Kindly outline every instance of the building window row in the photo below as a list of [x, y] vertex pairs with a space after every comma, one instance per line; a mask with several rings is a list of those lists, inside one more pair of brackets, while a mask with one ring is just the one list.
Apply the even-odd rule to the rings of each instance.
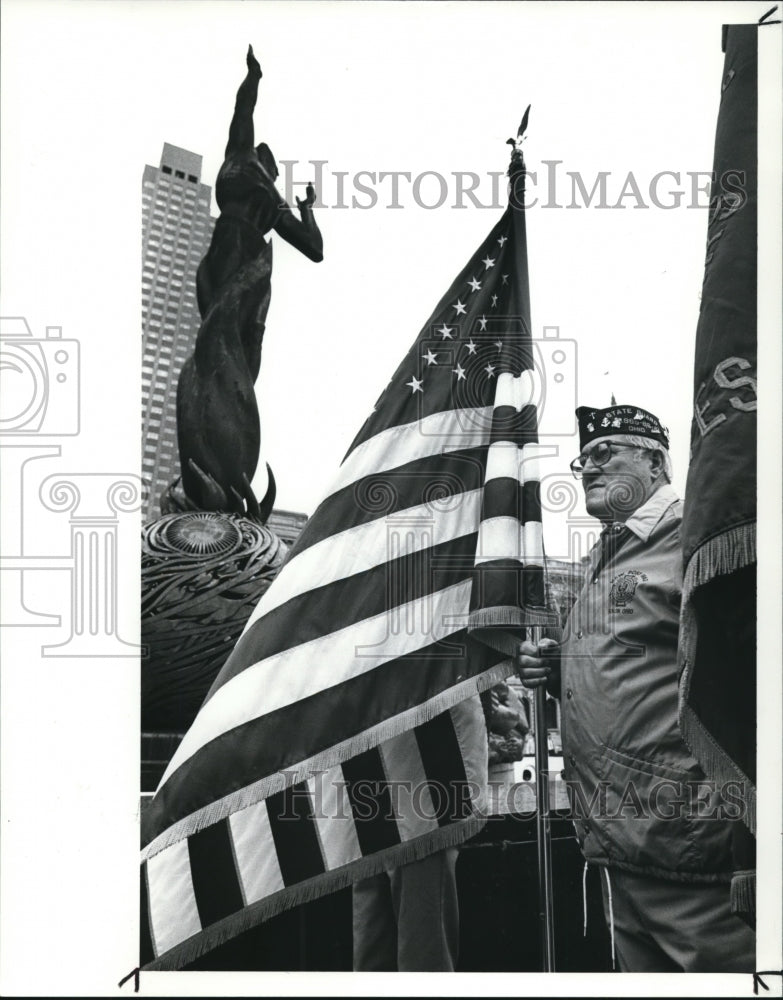
[[[198, 176], [191, 174], [186, 174], [183, 170], [177, 169], [173, 169], [173, 174], [177, 179], [186, 180], [186, 176], [189, 183], [198, 184]], [[167, 165], [162, 165], [161, 168], [162, 173], [168, 175], [172, 175], [172, 168]]]

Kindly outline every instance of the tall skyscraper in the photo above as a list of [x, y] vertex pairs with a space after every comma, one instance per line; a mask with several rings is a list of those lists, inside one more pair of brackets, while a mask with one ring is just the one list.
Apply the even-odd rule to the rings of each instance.
[[160, 494], [179, 473], [179, 465], [176, 432], [176, 385], [182, 365], [193, 349], [200, 322], [196, 299], [196, 272], [200, 261], [208, 249], [214, 221], [210, 214], [211, 187], [200, 182], [202, 156], [164, 142], [160, 166], [144, 166], [142, 193], [142, 309], [143, 331], [142, 371], [142, 474], [148, 491], [142, 512], [144, 521], [160, 516]]

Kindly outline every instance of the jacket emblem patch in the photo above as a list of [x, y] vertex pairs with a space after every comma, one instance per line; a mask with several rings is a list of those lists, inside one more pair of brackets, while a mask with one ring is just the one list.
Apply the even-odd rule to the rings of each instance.
[[648, 580], [647, 575], [639, 571], [626, 571], [615, 576], [612, 581], [610, 592], [611, 611], [626, 614], [632, 614], [634, 609], [627, 606], [633, 600], [638, 583]]

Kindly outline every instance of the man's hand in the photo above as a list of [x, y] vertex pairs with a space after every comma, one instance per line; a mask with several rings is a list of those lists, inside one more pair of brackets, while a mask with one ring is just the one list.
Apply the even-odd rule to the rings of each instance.
[[312, 183], [308, 183], [306, 189], [306, 197], [303, 201], [297, 197], [296, 202], [300, 212], [304, 209], [308, 208], [312, 208], [316, 200], [316, 195], [314, 187]]
[[517, 653], [517, 672], [524, 687], [533, 689], [542, 686], [547, 686], [550, 690], [559, 688], [560, 678], [560, 664], [558, 644], [552, 639], [543, 638], [537, 646], [529, 641], [521, 643]]

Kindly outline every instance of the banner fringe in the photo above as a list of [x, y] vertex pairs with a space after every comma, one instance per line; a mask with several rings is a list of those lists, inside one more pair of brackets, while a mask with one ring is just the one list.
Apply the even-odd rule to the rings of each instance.
[[717, 743], [690, 706], [681, 703], [680, 708], [680, 727], [685, 741], [707, 777], [718, 784], [735, 782], [742, 787], [744, 810], [741, 817], [751, 833], [756, 834], [756, 788], [753, 783]]
[[223, 819], [319, 772], [328, 770], [358, 755], [427, 721], [471, 696], [484, 691], [502, 681], [514, 672], [513, 660], [502, 661], [480, 675], [466, 680], [442, 692], [422, 705], [416, 706], [312, 757], [292, 767], [268, 776], [194, 812], [166, 829], [141, 850], [141, 862], [148, 860], [166, 848]]
[[704, 725], [688, 702], [693, 672], [695, 653], [698, 641], [698, 626], [691, 599], [695, 590], [720, 575], [725, 575], [749, 566], [756, 561], [756, 522], [751, 522], [737, 526], [709, 539], [692, 554], [684, 576], [680, 623], [680, 640], [679, 653], [681, 673], [679, 704], [679, 722], [684, 739], [707, 776], [718, 783], [733, 781], [743, 785], [745, 811], [742, 818], [749, 830], [756, 834], [756, 789], [754, 784], [729, 756]]
[[699, 586], [706, 584], [716, 576], [729, 574], [752, 564], [757, 561], [756, 528], [756, 521], [735, 526], [709, 539], [693, 552], [688, 562], [683, 581], [683, 604], [690, 599], [692, 592]]
[[756, 906], [756, 873], [754, 869], [735, 872], [732, 878], [730, 894], [731, 902], [731, 912], [748, 920], [755, 926]]
[[416, 861], [445, 848], [457, 846], [479, 833], [486, 823], [486, 816], [475, 815], [463, 821], [431, 832], [408, 842], [355, 861], [339, 870], [329, 872], [283, 890], [211, 925], [143, 967], [141, 971], [171, 971], [179, 969], [241, 933], [295, 906], [307, 903], [344, 888], [359, 880], [373, 876], [390, 867], [397, 867]]

